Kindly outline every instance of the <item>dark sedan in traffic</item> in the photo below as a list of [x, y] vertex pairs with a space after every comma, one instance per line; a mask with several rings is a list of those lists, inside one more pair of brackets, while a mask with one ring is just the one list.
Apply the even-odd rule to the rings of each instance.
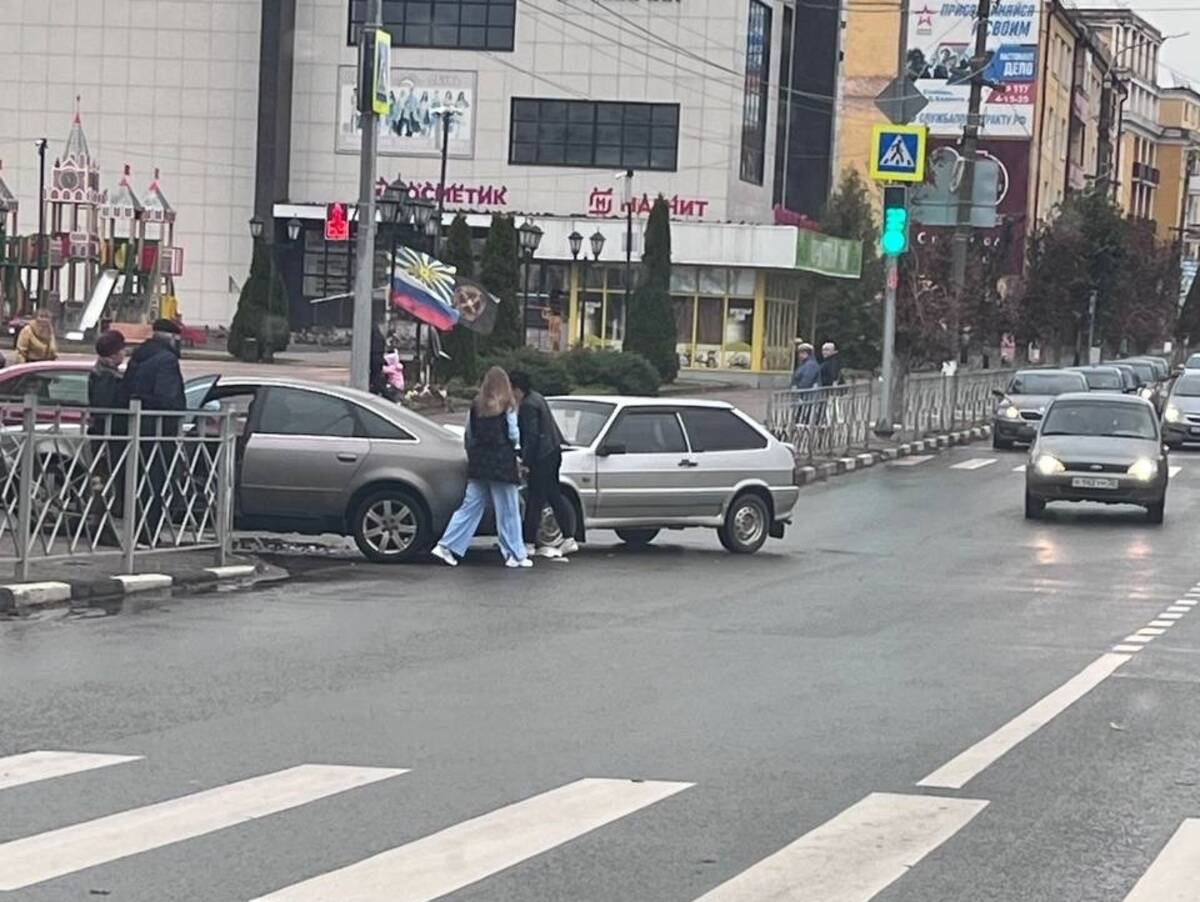
[[998, 450], [1011, 449], [1015, 443], [1032, 443], [1036, 436], [1038, 425], [1047, 407], [1056, 396], [1069, 392], [1085, 392], [1090, 389], [1083, 373], [1062, 369], [1028, 369], [1015, 373], [1006, 391], [997, 393], [1000, 403], [993, 417], [993, 447]]

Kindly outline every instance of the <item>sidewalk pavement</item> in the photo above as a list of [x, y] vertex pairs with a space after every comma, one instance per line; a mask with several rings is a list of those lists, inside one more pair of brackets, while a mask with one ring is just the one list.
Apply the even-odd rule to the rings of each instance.
[[144, 591], [212, 588], [221, 584], [247, 585], [262, 581], [276, 581], [287, 577], [287, 572], [246, 555], [230, 556], [225, 567], [214, 566], [214, 552], [182, 550], [140, 555], [138, 559], [139, 573], [122, 575], [122, 559], [119, 554], [83, 555], [63, 559], [32, 561], [28, 581], [7, 580], [0, 576], [0, 614], [21, 613], [38, 608], [80, 602], [98, 601]]

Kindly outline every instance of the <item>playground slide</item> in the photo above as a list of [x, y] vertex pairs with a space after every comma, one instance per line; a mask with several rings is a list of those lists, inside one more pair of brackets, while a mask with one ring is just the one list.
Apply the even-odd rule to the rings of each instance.
[[86, 333], [96, 327], [101, 317], [116, 284], [118, 273], [117, 269], [105, 269], [101, 273], [84, 308], [76, 331], [68, 332], [67, 338], [73, 340], [83, 340]]

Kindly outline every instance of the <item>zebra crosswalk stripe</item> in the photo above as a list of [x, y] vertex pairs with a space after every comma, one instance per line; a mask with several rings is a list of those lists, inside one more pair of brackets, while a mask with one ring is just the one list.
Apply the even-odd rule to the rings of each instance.
[[1200, 831], [1200, 819], [1191, 818], [1184, 821], [1126, 898], [1124, 902], [1192, 902], [1200, 897]]
[[988, 801], [942, 797], [873, 793], [809, 833], [701, 897], [699, 902], [867, 902], [908, 871], [916, 863], [954, 835], [987, 806]]
[[950, 468], [962, 470], [974, 470], [981, 469], [996, 463], [997, 458], [973, 458], [953, 464]]
[[63, 751], [51, 751], [41, 750], [0, 758], [0, 790], [38, 781], [50, 779], [108, 766], [140, 760], [141, 756], [132, 756]]
[[284, 888], [261, 898], [259, 902], [423, 902], [444, 896], [684, 790], [694, 784], [586, 778], [455, 825], [348, 866]]
[[317, 765], [306, 764], [13, 841], [0, 845], [0, 891], [17, 890], [77, 871], [246, 822], [406, 772], [398, 769]]

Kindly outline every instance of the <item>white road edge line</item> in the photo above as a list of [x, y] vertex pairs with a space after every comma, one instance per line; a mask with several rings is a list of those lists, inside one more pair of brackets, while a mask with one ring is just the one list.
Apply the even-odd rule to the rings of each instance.
[[1165, 902], [1195, 899], [1200, 881], [1200, 819], [1190, 818], [1185, 820], [1126, 897], [1124, 902]]
[[6, 789], [25, 784], [118, 764], [141, 760], [142, 756], [129, 756], [80, 752], [39, 750], [0, 758], [0, 790]]
[[691, 783], [586, 778], [479, 816], [422, 838], [271, 893], [257, 902], [330, 902], [423, 902], [447, 895], [691, 787]]
[[1017, 745], [1048, 723], [1109, 676], [1130, 659], [1129, 655], [1106, 653], [1094, 661], [1080, 672], [994, 732], [978, 742], [917, 783], [918, 786], [958, 789]]
[[299, 766], [0, 844], [0, 891], [13, 891], [71, 873], [259, 818], [407, 772], [399, 769], [316, 765]]
[[925, 857], [957, 833], [988, 805], [988, 801], [885, 793], [873, 793], [816, 828], [699, 898], [699, 902], [868, 902]]

